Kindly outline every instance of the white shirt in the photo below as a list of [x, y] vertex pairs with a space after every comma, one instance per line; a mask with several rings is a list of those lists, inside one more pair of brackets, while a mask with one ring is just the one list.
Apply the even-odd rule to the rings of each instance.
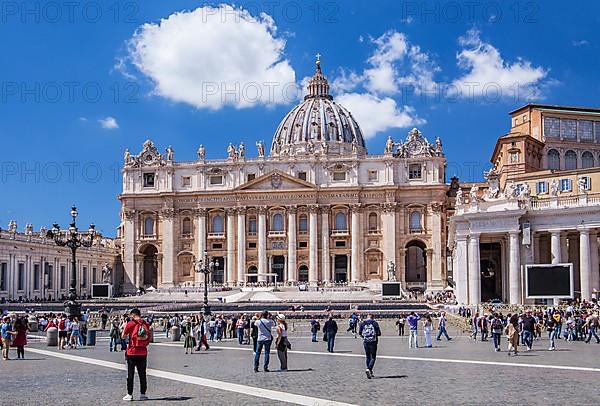
[[268, 341], [274, 339], [271, 331], [274, 325], [273, 320], [269, 319], [263, 319], [255, 320], [255, 325], [258, 329], [258, 337], [257, 341]]

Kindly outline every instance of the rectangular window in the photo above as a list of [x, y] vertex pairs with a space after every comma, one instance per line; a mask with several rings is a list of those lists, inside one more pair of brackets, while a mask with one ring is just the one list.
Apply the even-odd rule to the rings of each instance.
[[92, 283], [97, 283], [97, 268], [93, 267], [92, 270]]
[[0, 291], [6, 291], [7, 281], [7, 263], [0, 263]]
[[40, 290], [40, 281], [41, 277], [40, 268], [40, 264], [34, 264], [33, 287], [33, 288], [35, 291]]
[[591, 190], [592, 184], [592, 182], [591, 177], [585, 176], [581, 178], [584, 180], [585, 190], [587, 191]]
[[155, 174], [153, 173], [144, 173], [143, 178], [143, 186], [148, 188], [153, 187], [155, 187]]
[[561, 179], [560, 182], [560, 191], [563, 192], [568, 192], [572, 191], [572, 183], [571, 179]]
[[304, 241], [300, 241], [298, 244], [298, 247], [301, 248], [307, 248], [308, 246], [308, 242]]
[[377, 181], [378, 179], [378, 171], [376, 170], [369, 170], [368, 173], [368, 180], [371, 181]]
[[248, 182], [253, 180], [256, 179], [256, 174], [252, 173], [248, 173], [250, 174], [247, 174], [247, 180]]
[[191, 176], [183, 176], [181, 180], [182, 187], [191, 187], [192, 181], [192, 180]]
[[88, 269], [87, 267], [83, 267], [82, 272], [82, 287], [86, 287], [87, 285], [87, 277]]
[[66, 269], [64, 265], [61, 265], [60, 268], [60, 289], [63, 290], [65, 289], [66, 281]]
[[544, 123], [543, 127], [544, 131], [544, 136], [547, 138], [556, 138], [556, 139], [560, 138], [560, 119], [556, 118], [548, 117], [544, 117]]
[[306, 181], [307, 179], [307, 172], [298, 172], [297, 177], [302, 180]]
[[249, 232], [251, 235], [255, 235], [257, 232], [257, 223], [256, 218], [251, 218], [249, 221]]
[[46, 263], [47, 279], [47, 287], [51, 289], [53, 288], [53, 265]]
[[543, 181], [541, 181], [536, 183], [536, 190], [537, 194], [544, 194], [548, 192], [548, 186], [547, 182]]
[[20, 291], [24, 290], [25, 280], [25, 264], [23, 263], [19, 263], [18, 265], [17, 286], [17, 290]]
[[249, 242], [248, 247], [249, 249], [253, 249], [257, 248], [257, 243], [255, 242]]
[[223, 176], [221, 175], [213, 175], [212, 177], [211, 175], [209, 180], [211, 185], [222, 185], [223, 183]]
[[600, 121], [596, 121], [594, 122], [594, 126], [595, 138], [596, 142], [600, 142]]
[[336, 181], [345, 181], [346, 179], [346, 172], [344, 171], [337, 171], [333, 173], [333, 180]]
[[560, 131], [562, 138], [567, 139], [576, 139], [577, 137], [577, 120], [565, 119], [561, 119], [560, 122]]
[[593, 127], [594, 123], [593, 121], [583, 120], [579, 120], [578, 123], [578, 136], [580, 140], [591, 142], [589, 141], [594, 141], [594, 136]]
[[410, 164], [409, 167], [409, 179], [412, 180], [417, 179], [421, 179], [422, 177], [422, 165], [420, 164]]
[[212, 244], [212, 249], [217, 250], [219, 250], [223, 248], [223, 245], [220, 243], [216, 243]]
[[346, 241], [344, 240], [336, 240], [335, 243], [335, 247], [340, 248], [346, 247]]

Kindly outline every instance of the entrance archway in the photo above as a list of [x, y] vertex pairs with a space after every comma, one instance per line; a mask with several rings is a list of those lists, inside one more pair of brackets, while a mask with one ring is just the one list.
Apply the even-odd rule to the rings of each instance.
[[301, 282], [308, 282], [309, 280], [309, 271], [307, 266], [305, 265], [303, 265], [299, 267], [298, 275], [299, 275], [298, 281]]
[[258, 270], [256, 266], [252, 266], [248, 268], [247, 283], [256, 283], [258, 282], [258, 278], [257, 273], [258, 275]]
[[158, 261], [157, 256], [158, 252], [157, 248], [153, 245], [149, 245], [140, 252], [144, 255], [143, 262], [143, 285], [147, 287], [151, 286], [156, 287], [158, 282]]
[[424, 243], [420, 241], [415, 240], [410, 242], [406, 245], [405, 266], [406, 283], [427, 283], [427, 268], [426, 247]]
[[500, 243], [480, 243], [480, 258], [481, 286], [481, 301], [484, 302], [494, 299], [503, 299], [502, 294], [502, 275], [501, 268], [502, 252]]
[[223, 284], [224, 282], [224, 278], [225, 262], [223, 257], [214, 257], [214, 259], [218, 264], [215, 268], [211, 274], [211, 278], [213, 283], [219, 284]]
[[[271, 273], [276, 273], [277, 275], [277, 281], [280, 282], [284, 282], [285, 257], [282, 255], [272, 256], [271, 272], [270, 270]], [[273, 279], [272, 281], [274, 282], [274, 277], [269, 277], [269, 279]]]
[[348, 280], [348, 259], [347, 255], [335, 255], [334, 260], [334, 282], [339, 283], [346, 283]]

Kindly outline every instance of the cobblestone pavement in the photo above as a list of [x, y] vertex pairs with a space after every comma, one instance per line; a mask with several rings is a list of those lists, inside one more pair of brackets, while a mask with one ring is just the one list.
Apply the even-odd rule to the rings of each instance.
[[[453, 341], [434, 341], [434, 348], [408, 349], [407, 337], [397, 337], [391, 330], [381, 338], [374, 380], [368, 380], [365, 375], [361, 341], [342, 331], [338, 336], [335, 354], [327, 354], [324, 342], [312, 343], [304, 325], [298, 325], [289, 334], [293, 349], [289, 356], [289, 372], [253, 373], [252, 368], [252, 352], [248, 346], [240, 346], [233, 339], [213, 344], [209, 351], [185, 355], [182, 342], [172, 343], [160, 333], [150, 349], [149, 367], [157, 373], [149, 377], [149, 405], [199, 404], [204, 405], [274, 405], [283, 404], [332, 405], [336, 402], [364, 405], [479, 405], [484, 404], [501, 405], [566, 404], [597, 403], [600, 393], [598, 386], [600, 345], [590, 343], [557, 341], [557, 351], [549, 352], [546, 337], [535, 341], [533, 352], [522, 351], [518, 357], [508, 357], [505, 351], [494, 353], [491, 342], [474, 341], [464, 336], [455, 336]], [[0, 398], [1, 405], [39, 405], [68, 403], [74, 405], [108, 405], [126, 403], [121, 400], [125, 390], [125, 373], [123, 369], [123, 353], [110, 353], [103, 332], [95, 346], [76, 350], [58, 351], [33, 338], [26, 350], [28, 359], [24, 361], [13, 360], [2, 362], [4, 392], [10, 396]], [[275, 372], [279, 365], [276, 353], [272, 351], [270, 369]], [[262, 393], [256, 388], [274, 391]], [[295, 398], [288, 394], [301, 395]]]

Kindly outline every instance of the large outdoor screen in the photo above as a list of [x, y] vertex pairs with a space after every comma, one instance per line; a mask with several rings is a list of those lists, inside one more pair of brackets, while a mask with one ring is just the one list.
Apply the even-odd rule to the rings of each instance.
[[573, 281], [572, 264], [553, 264], [551, 265], [526, 265], [525, 269], [526, 289], [526, 298], [573, 298]]
[[92, 297], [95, 298], [109, 298], [111, 294], [110, 289], [110, 285], [108, 284], [93, 284], [92, 289]]
[[382, 296], [385, 297], [397, 297], [401, 296], [401, 284], [398, 282], [386, 282], [382, 283]]

